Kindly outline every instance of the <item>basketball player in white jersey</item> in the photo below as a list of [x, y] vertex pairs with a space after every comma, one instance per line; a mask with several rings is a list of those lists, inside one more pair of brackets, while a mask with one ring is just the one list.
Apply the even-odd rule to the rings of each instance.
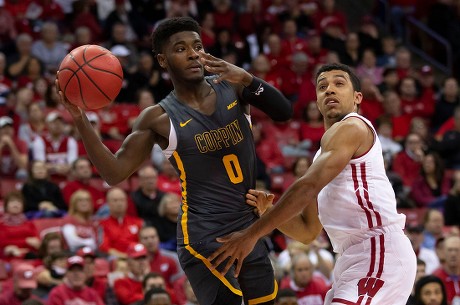
[[[316, 84], [317, 104], [323, 116], [326, 130], [321, 141], [321, 147], [315, 157], [312, 165], [304, 176], [299, 179], [285, 192], [276, 205], [271, 208], [256, 222], [246, 229], [218, 239], [223, 245], [209, 257], [215, 267], [229, 258], [224, 269], [219, 271], [224, 274], [235, 263], [237, 277], [242, 263], [258, 239], [269, 233], [276, 227], [291, 238], [307, 243], [312, 242], [324, 227], [338, 256], [334, 270], [332, 287], [326, 297], [325, 304], [404, 305], [409, 297], [415, 279], [416, 267], [416, 258], [409, 241], [403, 232], [405, 216], [397, 213], [395, 195], [385, 172], [381, 146], [374, 129], [369, 121], [357, 113], [362, 97], [359, 80], [349, 67], [341, 64], [323, 65], [316, 74]], [[262, 209], [270, 205], [274, 196], [252, 190], [247, 196], [247, 202]]]

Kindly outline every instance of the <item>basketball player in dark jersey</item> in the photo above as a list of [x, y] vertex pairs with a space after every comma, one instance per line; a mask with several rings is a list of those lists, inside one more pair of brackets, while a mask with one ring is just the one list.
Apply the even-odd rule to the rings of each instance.
[[[235, 278], [233, 269], [222, 276], [219, 271], [210, 269], [211, 264], [206, 258], [219, 247], [216, 238], [247, 227], [257, 219], [252, 207], [245, 203], [245, 195], [248, 190], [255, 187], [255, 153], [249, 114], [249, 104], [258, 107], [274, 120], [283, 121], [290, 118], [292, 111], [289, 101], [277, 90], [264, 81], [253, 76], [245, 70], [205, 53], [200, 36], [200, 26], [190, 17], [166, 19], [157, 28], [153, 34], [153, 48], [160, 66], [168, 71], [175, 89], [157, 105], [145, 109], [137, 119], [132, 132], [125, 140], [119, 151], [113, 154], [101, 143], [82, 110], [70, 104], [60, 90], [61, 101], [72, 115], [83, 140], [89, 156], [103, 178], [111, 185], [119, 183], [134, 173], [150, 154], [154, 144], [159, 144], [180, 175], [182, 190], [182, 203], [178, 221], [178, 253], [180, 262], [201, 305], [240, 305], [243, 299], [246, 304], [273, 304], [277, 292], [277, 288], [266, 245], [261, 241], [244, 262], [239, 277]], [[205, 78], [205, 70], [214, 76]]]

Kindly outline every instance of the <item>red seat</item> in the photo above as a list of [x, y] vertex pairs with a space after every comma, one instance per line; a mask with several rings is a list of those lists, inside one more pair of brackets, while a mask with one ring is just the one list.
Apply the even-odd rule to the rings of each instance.
[[61, 228], [63, 224], [62, 218], [39, 218], [41, 219], [36, 219], [32, 220], [36, 228], [40, 238], [42, 239], [47, 233], [54, 232], [61, 232]]
[[22, 189], [23, 183], [22, 181], [14, 179], [6, 178], [2, 178], [0, 181], [0, 198], [5, 198], [5, 197], [9, 192], [14, 191], [19, 191]]

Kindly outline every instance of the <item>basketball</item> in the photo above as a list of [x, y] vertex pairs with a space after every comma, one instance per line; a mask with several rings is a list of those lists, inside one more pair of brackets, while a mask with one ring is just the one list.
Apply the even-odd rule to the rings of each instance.
[[93, 110], [101, 108], [111, 103], [116, 97], [120, 91], [123, 80], [123, 71], [119, 61], [109, 50], [97, 45], [84, 45], [74, 49], [62, 60], [57, 74], [57, 78], [60, 89], [68, 100], [71, 103], [86, 110]]

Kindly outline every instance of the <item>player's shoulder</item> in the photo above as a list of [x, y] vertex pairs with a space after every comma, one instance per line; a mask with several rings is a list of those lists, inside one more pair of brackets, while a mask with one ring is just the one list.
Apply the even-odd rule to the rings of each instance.
[[347, 116], [336, 124], [334, 125], [338, 125], [335, 127], [338, 128], [344, 129], [348, 131], [363, 132], [367, 132], [369, 127], [370, 127], [363, 117], [362, 117], [358, 115], [351, 115]]

